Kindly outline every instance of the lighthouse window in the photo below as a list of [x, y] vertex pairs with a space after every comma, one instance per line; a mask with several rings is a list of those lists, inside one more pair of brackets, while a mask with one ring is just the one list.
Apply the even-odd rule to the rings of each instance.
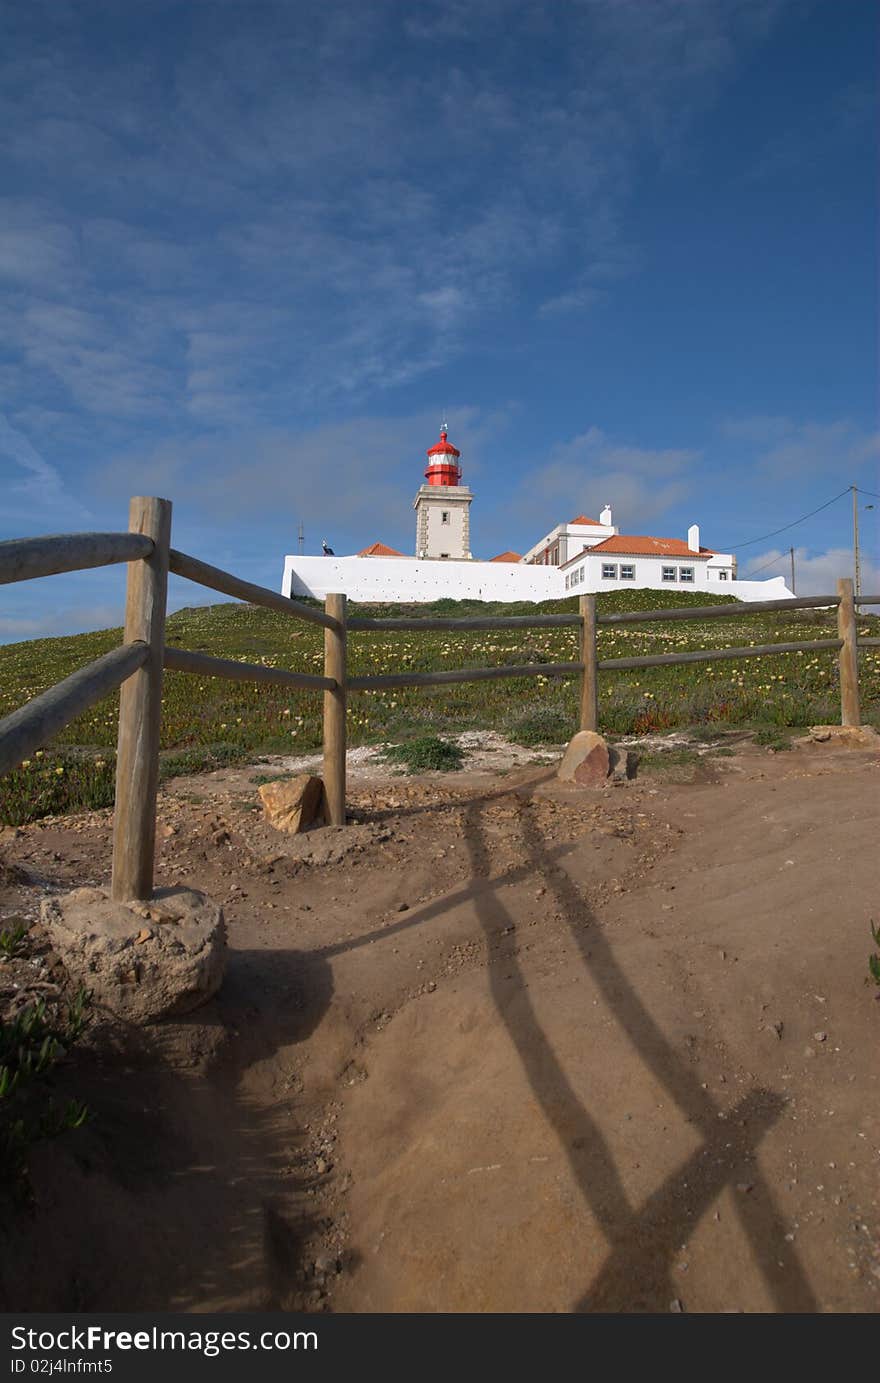
[[602, 564], [602, 579], [617, 579], [617, 564]]
[[620, 578], [624, 580], [635, 580], [635, 564], [620, 564]]
[[683, 582], [693, 583], [695, 578], [694, 575], [694, 567], [681, 567], [679, 570], [679, 579]]
[[728, 572], [724, 570], [719, 570], [718, 575], [718, 580], [728, 580]]
[[444, 524], [450, 524], [450, 511], [441, 511], [441, 522]]
[[662, 566], [662, 582], [676, 582], [677, 571], [676, 567], [672, 566]]

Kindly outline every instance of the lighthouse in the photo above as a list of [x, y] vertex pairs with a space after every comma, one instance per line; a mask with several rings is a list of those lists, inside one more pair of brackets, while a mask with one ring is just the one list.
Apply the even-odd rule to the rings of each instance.
[[469, 487], [461, 484], [460, 452], [449, 441], [445, 421], [441, 427], [439, 442], [427, 450], [427, 466], [424, 473], [426, 482], [419, 487], [413, 506], [416, 512], [416, 557], [422, 559], [470, 560], [469, 510], [473, 497]]

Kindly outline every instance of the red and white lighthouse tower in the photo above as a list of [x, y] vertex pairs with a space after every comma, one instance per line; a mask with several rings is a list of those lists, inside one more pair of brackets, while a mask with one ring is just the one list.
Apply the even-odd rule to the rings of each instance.
[[459, 486], [461, 481], [460, 452], [448, 442], [448, 434], [444, 423], [441, 429], [439, 443], [427, 450], [428, 465], [425, 471], [425, 476], [429, 486]]
[[417, 525], [416, 542], [416, 557], [428, 559], [471, 560], [469, 536], [469, 510], [473, 497], [469, 487], [461, 484], [460, 451], [449, 442], [445, 421], [441, 426], [439, 442], [427, 450], [427, 466], [424, 473], [426, 483], [421, 485], [414, 501]]

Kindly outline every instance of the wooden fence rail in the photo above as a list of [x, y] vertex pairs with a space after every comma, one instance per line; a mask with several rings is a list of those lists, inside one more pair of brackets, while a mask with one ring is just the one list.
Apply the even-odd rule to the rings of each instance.
[[336, 621], [325, 613], [263, 587], [240, 579], [229, 573], [171, 548], [169, 555], [169, 570], [175, 574], [217, 591], [259, 606], [292, 615], [304, 621], [316, 624], [326, 628], [336, 628]]
[[810, 609], [835, 608], [839, 603], [839, 595], [831, 596], [809, 596], [748, 603], [745, 609], [741, 603], [733, 602], [715, 606], [679, 607], [667, 610], [657, 609], [604, 614], [597, 617], [597, 623], [601, 625], [615, 625], [650, 622], [660, 620], [682, 621], [741, 617], [746, 612], [751, 614]]
[[[346, 794], [346, 718], [348, 693], [410, 686], [427, 687], [506, 678], [581, 676], [580, 727], [599, 729], [598, 679], [601, 672], [816, 651], [838, 652], [842, 725], [859, 725], [857, 646], [878, 647], [880, 638], [857, 636], [857, 607], [880, 604], [880, 596], [854, 596], [852, 580], [840, 579], [836, 594], [761, 602], [597, 614], [595, 594], [581, 596], [578, 614], [445, 618], [348, 618], [346, 596], [329, 593], [322, 611], [241, 579], [170, 547], [171, 505], [167, 500], [137, 497], [130, 502], [129, 532], [64, 535], [0, 543], [0, 583], [122, 562], [129, 563], [124, 644], [71, 675], [0, 722], [0, 774], [9, 771], [107, 693], [120, 686], [120, 701], [112, 882], [112, 897], [125, 901], [152, 896], [163, 669], [324, 692], [324, 781], [331, 824], [344, 825]], [[223, 593], [324, 628], [324, 676], [223, 659], [166, 645], [165, 622], [169, 571]], [[510, 630], [576, 627], [580, 638], [580, 660], [352, 677], [348, 673], [347, 632]], [[752, 614], [808, 609], [836, 610], [837, 638], [605, 659], [598, 659], [597, 635], [601, 626], [740, 617]]]
[[169, 669], [204, 676], [214, 676], [236, 681], [275, 684], [303, 690], [335, 690], [337, 685], [334, 679], [323, 676], [299, 673], [287, 670], [196, 653], [166, 645], [164, 652], [164, 666]]
[[844, 646], [841, 639], [828, 639], [722, 648], [715, 650], [701, 650], [677, 653], [606, 659], [599, 660], [597, 666], [600, 671], [613, 670], [632, 670], [640, 668], [683, 665], [700, 662], [741, 659], [779, 654], [796, 653], [817, 650], [839, 650]]
[[439, 686], [467, 682], [538, 676], [561, 676], [580, 675], [583, 669], [582, 662], [553, 663], [537, 663], [522, 665], [501, 665], [490, 667], [422, 672], [409, 672], [372, 676], [348, 677], [347, 685], [351, 691], [384, 690], [408, 686], [421, 687]]
[[0, 724], [0, 775], [5, 774], [32, 755], [71, 721], [118, 687], [148, 659], [149, 651], [144, 642], [121, 645], [76, 671], [4, 718]]
[[153, 549], [152, 540], [146, 535], [128, 532], [115, 533], [90, 533], [50, 536], [0, 542], [0, 585], [34, 578], [132, 561], [150, 556]]
[[385, 631], [392, 632], [425, 631], [498, 630], [524, 628], [551, 628], [580, 625], [582, 619], [578, 614], [536, 615], [520, 616], [469, 617], [455, 618], [440, 617], [420, 618], [377, 618], [355, 617], [348, 621], [348, 629], [352, 631]]

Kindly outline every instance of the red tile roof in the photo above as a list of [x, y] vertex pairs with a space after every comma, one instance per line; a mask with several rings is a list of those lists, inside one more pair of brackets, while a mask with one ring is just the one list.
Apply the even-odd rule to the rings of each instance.
[[627, 555], [660, 556], [707, 559], [714, 554], [714, 550], [702, 546], [698, 552], [692, 551], [685, 540], [635, 535], [615, 535], [604, 540], [588, 549], [589, 552], [616, 553]]
[[493, 562], [500, 562], [517, 563], [521, 561], [521, 555], [509, 550], [489, 559]]
[[570, 520], [570, 525], [579, 525], [600, 526], [597, 520], [581, 515]]
[[404, 554], [388, 546], [381, 542], [377, 541], [357, 554], [359, 557], [404, 557]]

